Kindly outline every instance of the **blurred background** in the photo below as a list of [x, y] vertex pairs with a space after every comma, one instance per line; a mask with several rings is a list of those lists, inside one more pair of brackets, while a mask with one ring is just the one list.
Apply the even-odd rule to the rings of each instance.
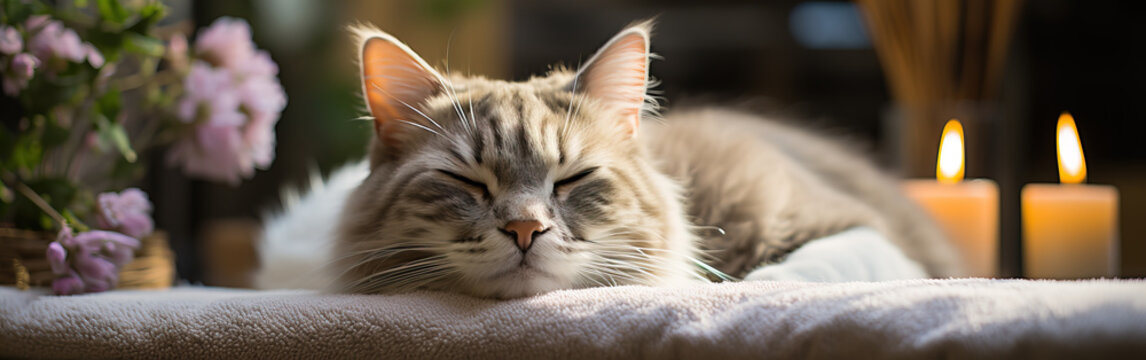
[[[1146, 93], [1146, 28], [1135, 2], [1046, 0], [1019, 2], [965, 1], [955, 19], [979, 19], [959, 27], [962, 50], [938, 52], [947, 58], [963, 58], [950, 78], [983, 78], [968, 93], [964, 82], [930, 79], [929, 86], [942, 90], [949, 81], [961, 90], [939, 95], [942, 105], [920, 109], [911, 102], [926, 91], [912, 92], [901, 82], [916, 79], [913, 74], [890, 68], [886, 54], [872, 46], [889, 35], [871, 29], [858, 3], [846, 1], [800, 1], [564, 0], [543, 2], [519, 0], [322, 1], [318, 0], [170, 1], [173, 20], [205, 26], [223, 15], [249, 20], [258, 46], [268, 50], [281, 69], [280, 77], [290, 100], [277, 127], [278, 143], [274, 165], [237, 188], [190, 180], [159, 165], [144, 184], [155, 202], [157, 227], [171, 233], [179, 277], [187, 282], [240, 287], [247, 281], [241, 276], [254, 266], [253, 240], [261, 218], [282, 208], [284, 188], [304, 188], [315, 176], [362, 157], [372, 129], [368, 122], [353, 119], [365, 113], [357, 93], [360, 87], [345, 26], [359, 22], [370, 22], [401, 39], [433, 65], [444, 66], [447, 52], [451, 71], [520, 80], [548, 70], [554, 63], [575, 66], [618, 30], [635, 20], [659, 16], [651, 48], [664, 59], [653, 61], [651, 74], [661, 80], [667, 108], [692, 104], [717, 104], [739, 106], [805, 123], [859, 141], [882, 166], [906, 177], [933, 177], [940, 126], [951, 116], [959, 116], [967, 128], [967, 178], [994, 178], [1001, 187], [1000, 255], [1002, 276], [1021, 277], [1019, 198], [1021, 185], [1034, 182], [1058, 183], [1054, 135], [1058, 114], [1069, 110], [1076, 118], [1088, 166], [1090, 183], [1116, 185], [1121, 193], [1121, 276], [1146, 277], [1146, 172], [1146, 148], [1141, 145], [1146, 126], [1139, 103]], [[889, 24], [912, 32], [929, 27], [924, 24]], [[903, 120], [921, 115], [929, 120], [912, 123]], [[977, 56], [986, 59], [975, 66], [966, 60]]]

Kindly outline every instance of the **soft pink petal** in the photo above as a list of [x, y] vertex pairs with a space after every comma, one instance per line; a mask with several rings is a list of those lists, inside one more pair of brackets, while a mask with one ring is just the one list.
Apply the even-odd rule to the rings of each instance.
[[51, 269], [55, 274], [60, 275], [67, 273], [68, 269], [68, 265], [66, 261], [67, 252], [59, 242], [51, 242], [48, 248], [46, 255]]
[[254, 49], [249, 26], [245, 20], [225, 17], [218, 19], [211, 25], [200, 32], [195, 43], [195, 52], [199, 56], [218, 66], [230, 69], [237, 69], [245, 63], [254, 55]]
[[95, 47], [90, 44], [84, 44], [84, 48], [86, 57], [88, 61], [93, 67], [98, 68], [103, 67], [105, 60], [101, 53]]
[[99, 211], [98, 222], [101, 228], [116, 230], [135, 238], [141, 238], [151, 233], [154, 226], [150, 216], [151, 204], [145, 193], [137, 188], [130, 188], [118, 193], [111, 192], [98, 194], [97, 200]]
[[85, 291], [90, 292], [96, 292], [105, 291], [114, 287], [118, 279], [118, 268], [110, 261], [93, 253], [88, 253], [77, 256], [74, 264], [78, 274], [85, 284]]
[[97, 230], [86, 231], [75, 236], [74, 240], [79, 248], [89, 248], [94, 245], [95, 250], [101, 248], [104, 242], [113, 242], [119, 245], [134, 248], [138, 248], [140, 244], [139, 240], [117, 232]]
[[0, 53], [11, 55], [19, 52], [22, 50], [23, 46], [22, 36], [18, 30], [12, 27], [4, 26], [0, 28]]
[[29, 17], [25, 22], [25, 28], [30, 31], [34, 31], [38, 29], [45, 24], [49, 22], [51, 16], [45, 15], [35, 15]]
[[142, 238], [150, 234], [154, 231], [154, 225], [153, 221], [149, 215], [145, 213], [134, 212], [122, 215], [120, 221], [121, 225], [118, 230], [129, 236], [136, 238]]
[[117, 268], [121, 268], [127, 264], [134, 260], [134, 249], [123, 246], [117, 246], [113, 243], [106, 243], [104, 247], [103, 252], [107, 257]]
[[73, 274], [55, 279], [52, 284], [53, 292], [57, 295], [68, 295], [79, 294], [83, 292], [85, 287], [79, 276], [73, 273]]
[[16, 54], [12, 59], [12, 76], [22, 79], [30, 79], [34, 74], [34, 69], [38, 67], [40, 63], [39, 59], [32, 55], [27, 53]]

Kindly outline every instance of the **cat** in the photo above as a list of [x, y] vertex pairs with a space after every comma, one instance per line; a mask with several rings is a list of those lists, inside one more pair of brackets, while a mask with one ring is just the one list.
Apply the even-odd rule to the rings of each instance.
[[674, 286], [719, 279], [827, 281], [871, 281], [960, 275], [960, 261], [942, 234], [927, 216], [900, 193], [895, 181], [841, 142], [746, 112], [716, 108], [677, 109], [661, 116], [656, 102], [648, 96], [651, 20], [627, 25], [577, 70], [561, 68], [519, 83], [439, 73], [396, 38], [369, 25], [351, 27], [359, 45], [363, 95], [373, 121], [374, 135], [366, 163], [346, 173], [352, 185], [317, 193], [344, 203], [340, 214], [307, 212], [269, 226], [284, 238], [297, 229], [323, 228], [336, 241], [321, 255], [333, 259], [329, 279], [339, 292], [388, 293], [417, 289], [442, 290], [489, 298], [516, 298], [561, 289], [619, 285]]

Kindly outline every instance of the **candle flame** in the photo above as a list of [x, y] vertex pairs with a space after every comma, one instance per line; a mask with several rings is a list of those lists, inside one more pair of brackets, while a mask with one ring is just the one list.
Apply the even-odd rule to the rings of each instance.
[[1087, 174], [1085, 160], [1078, 135], [1074, 119], [1068, 112], [1063, 112], [1060, 116], [1058, 121], [1056, 142], [1059, 173], [1061, 183], [1076, 184], [1084, 182]]
[[955, 119], [951, 119], [945, 124], [942, 134], [937, 164], [937, 179], [942, 183], [952, 184], [960, 182], [964, 177], [965, 168], [964, 151], [964, 132], [961, 123]]

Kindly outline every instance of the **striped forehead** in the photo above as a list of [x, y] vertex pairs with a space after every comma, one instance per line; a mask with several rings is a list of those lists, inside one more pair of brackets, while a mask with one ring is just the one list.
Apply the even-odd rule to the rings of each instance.
[[467, 149], [479, 165], [488, 169], [503, 183], [509, 186], [538, 185], [546, 181], [551, 168], [563, 160], [560, 133], [561, 122], [557, 121], [558, 116], [542, 98], [532, 91], [502, 91], [479, 96], [473, 103], [473, 117], [478, 126], [470, 134]]

